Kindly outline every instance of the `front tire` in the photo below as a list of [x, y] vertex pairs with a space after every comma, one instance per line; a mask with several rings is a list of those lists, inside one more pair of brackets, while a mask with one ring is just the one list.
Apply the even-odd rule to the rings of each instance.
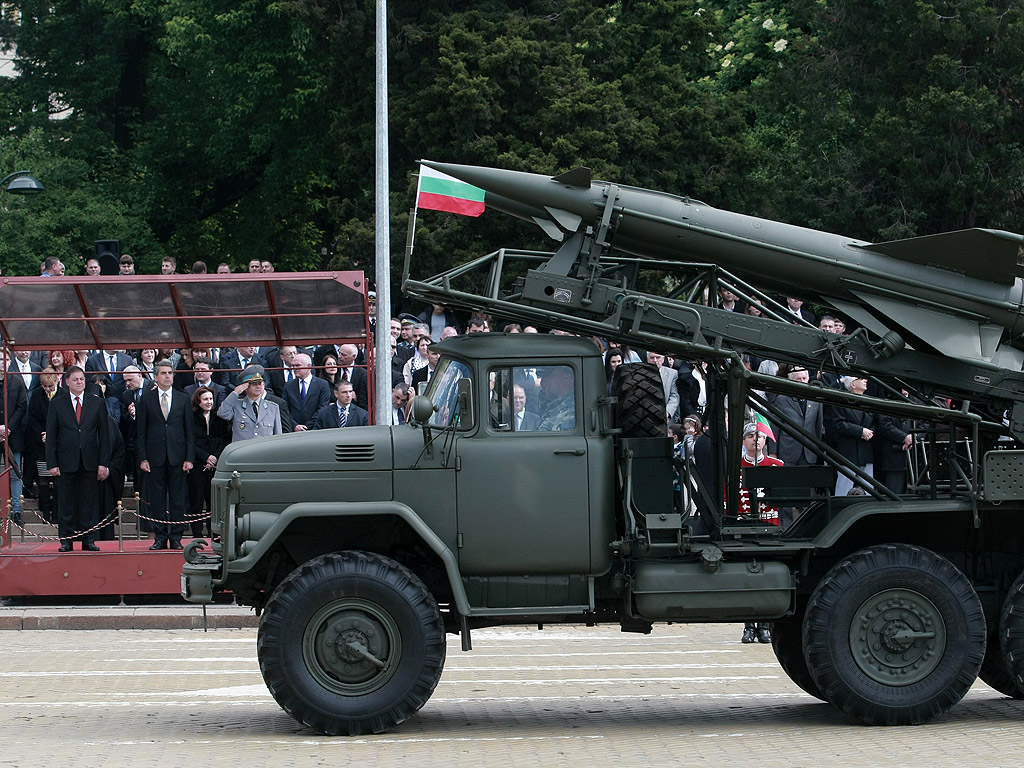
[[858, 720], [873, 725], [920, 724], [947, 711], [964, 696], [977, 677], [986, 649], [986, 623], [979, 598], [967, 578], [947, 559], [919, 547], [897, 544], [871, 547], [852, 554], [832, 568], [817, 587], [809, 602], [803, 629], [805, 655], [810, 674], [827, 701]]
[[266, 605], [258, 631], [258, 656], [265, 683], [279, 705], [300, 723], [328, 735], [355, 735], [388, 731], [410, 717], [429, 699], [442, 673], [446, 652], [445, 628], [436, 601], [419, 579], [403, 565], [375, 553], [344, 552], [324, 555], [301, 565], [280, 584]]

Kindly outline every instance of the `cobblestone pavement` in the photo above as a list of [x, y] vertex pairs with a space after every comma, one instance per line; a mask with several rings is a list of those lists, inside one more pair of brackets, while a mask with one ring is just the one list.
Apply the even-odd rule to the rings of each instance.
[[436, 692], [418, 715], [391, 734], [354, 738], [325, 738], [298, 725], [271, 699], [257, 667], [254, 629], [5, 632], [0, 690], [5, 725], [0, 731], [0, 765], [33, 766], [301, 766], [363, 764], [378, 766], [628, 766], [845, 766], [1019, 766], [1024, 733], [1024, 703], [1008, 700], [979, 682], [953, 711], [930, 725], [902, 728], [869, 728], [853, 724], [837, 711], [798, 690], [780, 669], [769, 645], [740, 645], [737, 625], [658, 626], [650, 637], [622, 634], [615, 628], [554, 627], [482, 630], [473, 633], [474, 652], [461, 653], [458, 638], [451, 638], [447, 666]]

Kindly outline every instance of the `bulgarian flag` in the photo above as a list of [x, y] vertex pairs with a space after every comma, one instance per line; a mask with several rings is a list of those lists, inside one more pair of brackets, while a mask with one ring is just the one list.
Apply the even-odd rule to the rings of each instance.
[[757, 432], [765, 435], [772, 440], [776, 440], [775, 436], [768, 422], [763, 415], [755, 412], [754, 415], [754, 422], [756, 426]]
[[485, 211], [484, 190], [461, 181], [451, 176], [421, 165], [420, 167], [417, 194], [417, 208], [436, 210], [474, 217], [480, 216]]

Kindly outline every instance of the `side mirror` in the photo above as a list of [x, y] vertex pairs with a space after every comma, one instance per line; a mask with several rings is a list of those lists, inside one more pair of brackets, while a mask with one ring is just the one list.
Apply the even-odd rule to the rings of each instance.
[[470, 427], [475, 424], [473, 405], [472, 379], [463, 377], [457, 381], [460, 421], [463, 427]]
[[418, 424], [426, 424], [430, 419], [434, 412], [434, 406], [430, 399], [421, 395], [413, 396], [411, 403], [411, 412], [412, 420]]

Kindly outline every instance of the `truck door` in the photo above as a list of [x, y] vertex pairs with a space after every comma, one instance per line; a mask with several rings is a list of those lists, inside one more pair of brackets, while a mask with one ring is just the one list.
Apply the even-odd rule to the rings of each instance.
[[504, 367], [489, 370], [487, 406], [479, 415], [477, 433], [457, 439], [458, 471], [456, 475], [460, 564], [463, 575], [587, 574], [591, 569], [588, 450], [580, 407], [580, 376], [569, 363], [538, 368]]

